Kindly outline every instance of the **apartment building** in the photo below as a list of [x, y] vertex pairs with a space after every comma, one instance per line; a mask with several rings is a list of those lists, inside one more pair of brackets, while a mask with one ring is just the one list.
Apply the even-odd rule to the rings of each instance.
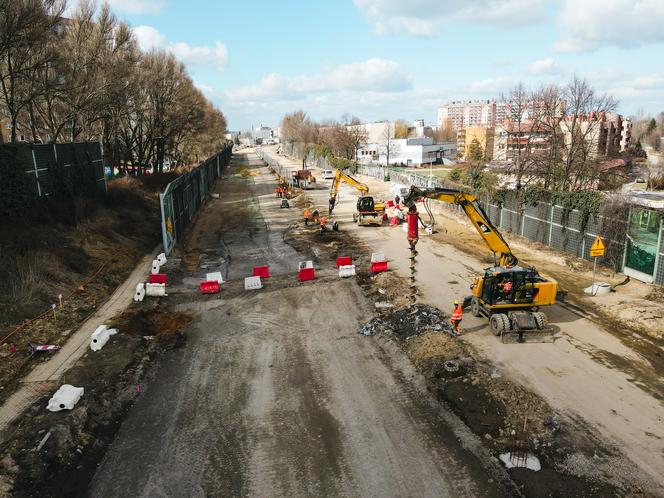
[[487, 127], [475, 126], [462, 129], [457, 132], [457, 149], [459, 157], [466, 160], [470, 145], [476, 139], [484, 153], [484, 157], [486, 161], [490, 161], [493, 159], [494, 149], [494, 133], [495, 131], [493, 127]]
[[448, 130], [457, 130], [470, 127], [492, 127], [498, 122], [504, 120], [506, 116], [504, 104], [491, 100], [474, 100], [472, 101], [454, 101], [444, 104], [439, 107], [437, 124], [439, 129]]
[[593, 113], [588, 116], [568, 117], [561, 122], [560, 127], [566, 144], [571, 143], [573, 130], [582, 135], [589, 146], [591, 158], [614, 156], [627, 150], [631, 141], [632, 125], [631, 120], [618, 114], [610, 113]]

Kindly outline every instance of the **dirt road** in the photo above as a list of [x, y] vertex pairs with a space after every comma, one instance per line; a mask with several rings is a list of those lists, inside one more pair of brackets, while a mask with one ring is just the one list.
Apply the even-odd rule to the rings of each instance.
[[[487, 358], [499, 367], [501, 372], [539, 394], [555, 408], [572, 418], [593, 444], [593, 440], [615, 450], [615, 455], [625, 454], [636, 466], [618, 458], [598, 459], [594, 462], [577, 462], [579, 472], [620, 475], [639, 483], [657, 495], [664, 494], [664, 413], [661, 394], [664, 384], [661, 378], [651, 375], [645, 383], [634, 373], [649, 369], [648, 362], [601, 327], [564, 307], [556, 305], [546, 311], [557, 332], [555, 344], [502, 345], [489, 331], [485, 320], [473, 317], [468, 312], [464, 317], [465, 339], [480, 349]], [[481, 253], [474, 258], [445, 242], [445, 232], [432, 237], [422, 235], [418, 247], [418, 283], [421, 301], [444, 309], [455, 299], [468, 295], [468, 286], [479, 268], [488, 266]], [[357, 191], [343, 185], [334, 215], [344, 230], [359, 237], [376, 251], [384, 251], [390, 260], [390, 267], [404, 277], [409, 274], [408, 245], [402, 229], [389, 227], [380, 228], [356, 227], [351, 218]], [[359, 177], [366, 182], [374, 195], [390, 198], [388, 184], [365, 177]], [[327, 190], [314, 190], [307, 193], [320, 206], [327, 206]], [[280, 155], [279, 162], [288, 163], [288, 159]], [[266, 153], [274, 155], [274, 149], [267, 148]]]
[[[199, 313], [189, 330], [187, 346], [165, 360], [135, 404], [95, 476], [90, 491], [92, 496], [457, 496], [504, 496], [511, 481], [500, 465], [483, 453], [479, 442], [454, 415], [435, 402], [401, 350], [357, 334], [359, 327], [372, 313], [356, 282], [331, 278], [304, 284], [295, 283], [295, 269], [300, 256], [283, 242], [283, 231], [297, 213], [279, 209], [273, 193], [274, 181], [265, 168], [253, 166], [253, 175], [229, 176], [216, 186], [221, 198], [208, 204], [197, 220], [205, 230], [195, 232], [183, 255], [183, 265], [190, 267], [169, 292], [178, 309], [193, 309]], [[201, 274], [218, 268], [231, 280], [218, 299], [201, 300], [194, 291]], [[262, 291], [252, 294], [242, 291], [237, 278], [247, 275], [250, 266], [270, 261], [274, 272]]]

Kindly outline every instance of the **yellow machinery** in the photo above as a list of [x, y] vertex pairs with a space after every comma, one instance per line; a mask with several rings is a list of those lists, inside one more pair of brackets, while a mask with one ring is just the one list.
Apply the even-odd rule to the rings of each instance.
[[461, 207], [496, 258], [494, 266], [484, 270], [484, 274], [476, 278], [471, 286], [471, 295], [464, 300], [464, 305], [469, 305], [474, 316], [485, 316], [489, 319], [492, 332], [502, 338], [502, 342], [553, 342], [553, 331], [545, 314], [539, 311], [541, 307], [555, 304], [557, 292], [557, 282], [551, 278], [538, 273], [535, 268], [525, 268], [518, 265], [518, 260], [512, 253], [507, 243], [480, 206], [474, 195], [451, 189], [423, 189], [413, 186], [403, 201], [404, 205], [410, 207], [420, 198], [432, 199], [457, 205]]
[[356, 189], [360, 192], [360, 196], [357, 201], [356, 211], [353, 215], [353, 220], [360, 225], [379, 225], [383, 223], [385, 211], [385, 203], [382, 201], [378, 201], [369, 195], [369, 189], [367, 185], [338, 169], [337, 168], [330, 191], [330, 215], [336, 202], [339, 188], [341, 181], [345, 182]]

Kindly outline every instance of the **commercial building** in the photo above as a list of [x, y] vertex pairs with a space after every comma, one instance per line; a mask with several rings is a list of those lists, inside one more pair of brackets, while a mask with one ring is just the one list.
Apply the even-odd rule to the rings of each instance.
[[[389, 164], [410, 167], [417, 167], [432, 164], [441, 164], [445, 161], [453, 160], [456, 156], [457, 149], [455, 143], [434, 144], [432, 138], [428, 137], [421, 138], [391, 139], [389, 143]], [[358, 149], [358, 162], [376, 162], [387, 165], [388, 145], [384, 142], [366, 144]]]
[[376, 121], [378, 122], [365, 123], [354, 125], [348, 125], [347, 128], [352, 129], [361, 129], [366, 133], [367, 137], [366, 142], [370, 144], [381, 143], [385, 141], [388, 136], [391, 140], [395, 135], [395, 126], [394, 122], [386, 121]]

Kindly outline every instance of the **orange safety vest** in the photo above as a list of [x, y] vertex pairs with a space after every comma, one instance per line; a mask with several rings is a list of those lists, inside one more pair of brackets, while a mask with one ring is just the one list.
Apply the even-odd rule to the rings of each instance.
[[305, 218], [309, 218], [310, 214], [309, 210], [307, 209], [305, 209], [304, 212], [304, 216]]
[[451, 317], [451, 321], [462, 320], [462, 309], [460, 305], [455, 306], [455, 307]]
[[327, 221], [327, 218], [324, 216], [323, 216], [320, 221], [320, 224], [323, 226], [325, 226]]

